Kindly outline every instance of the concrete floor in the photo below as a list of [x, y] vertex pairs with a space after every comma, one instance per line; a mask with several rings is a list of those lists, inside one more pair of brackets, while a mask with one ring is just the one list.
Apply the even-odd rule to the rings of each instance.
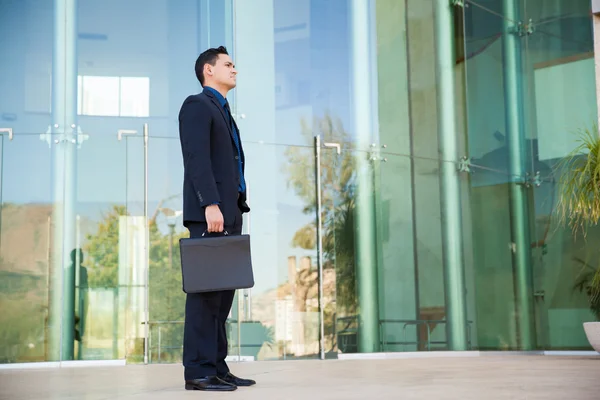
[[213, 393], [183, 390], [182, 369], [181, 365], [166, 365], [111, 367], [87, 367], [54, 369], [0, 370], [0, 399], [21, 400], [46, 399], [106, 400], [113, 399], [222, 399], [270, 400], [307, 399], [459, 399], [463, 400], [520, 399], [534, 400], [569, 399], [600, 400], [600, 357], [505, 356], [447, 357], [438, 358], [407, 358], [403, 359], [261, 362], [231, 364], [232, 371], [239, 376], [253, 378], [259, 382], [256, 386], [229, 393]]

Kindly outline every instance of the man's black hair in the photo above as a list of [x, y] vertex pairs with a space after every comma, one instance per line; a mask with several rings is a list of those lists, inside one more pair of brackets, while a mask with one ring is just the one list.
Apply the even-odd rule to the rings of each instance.
[[224, 54], [228, 55], [227, 49], [223, 46], [216, 48], [211, 48], [207, 50], [200, 54], [196, 61], [195, 66], [195, 70], [196, 76], [202, 86], [204, 86], [205, 79], [204, 74], [204, 68], [205, 64], [209, 64], [212, 66], [214, 66], [220, 54]]

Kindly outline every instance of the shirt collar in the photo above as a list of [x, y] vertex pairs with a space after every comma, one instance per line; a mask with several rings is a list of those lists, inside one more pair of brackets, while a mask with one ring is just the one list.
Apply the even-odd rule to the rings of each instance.
[[204, 89], [208, 89], [209, 90], [215, 95], [222, 107], [224, 107], [226, 103], [226, 99], [222, 96], [222, 94], [215, 89], [211, 87], [207, 86], [205, 86]]

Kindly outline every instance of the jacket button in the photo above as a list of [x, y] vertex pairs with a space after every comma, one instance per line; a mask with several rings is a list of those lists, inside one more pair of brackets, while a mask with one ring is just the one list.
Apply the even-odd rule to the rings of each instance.
[[235, 159], [238, 160], [239, 160], [239, 156], [235, 156]]

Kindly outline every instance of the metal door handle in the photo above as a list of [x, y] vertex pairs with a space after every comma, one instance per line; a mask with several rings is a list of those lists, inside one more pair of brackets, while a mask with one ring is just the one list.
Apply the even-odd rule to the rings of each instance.
[[12, 140], [13, 138], [13, 129], [11, 128], [0, 128], [0, 133], [7, 133], [8, 135], [9, 140]]
[[323, 145], [328, 148], [335, 148], [338, 155], [342, 154], [341, 153], [341, 145], [338, 143], [324, 142]]
[[126, 135], [135, 135], [137, 134], [137, 130], [133, 130], [121, 129], [118, 131], [117, 137], [118, 135], [118, 140], [121, 141], [123, 136]]

